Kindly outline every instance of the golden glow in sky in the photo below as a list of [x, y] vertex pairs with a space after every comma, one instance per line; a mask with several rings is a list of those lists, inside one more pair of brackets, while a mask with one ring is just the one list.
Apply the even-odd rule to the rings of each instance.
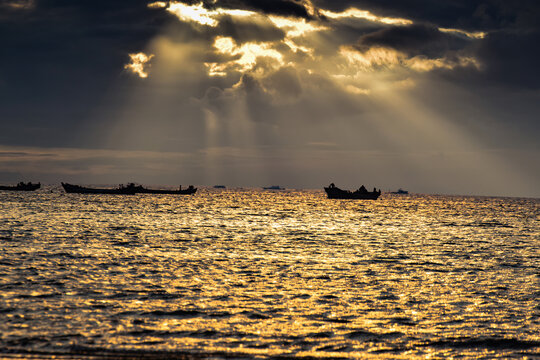
[[129, 54], [131, 62], [125, 66], [125, 70], [126, 69], [137, 75], [142, 78], [147, 78], [148, 74], [145, 69], [148, 65], [149, 61], [155, 56], [153, 54], [149, 55], [141, 52], [139, 53]]
[[22, 9], [20, 10], [26, 9], [30, 9], [34, 7], [35, 5], [35, 1], [33, 0], [12, 0], [6, 2], [5, 5], [14, 9]]
[[355, 49], [347, 47], [342, 47], [340, 52], [342, 56], [346, 58], [349, 63], [356, 65], [359, 70], [366, 71], [371, 71], [388, 69], [392, 69], [401, 66], [420, 72], [424, 72], [431, 71], [438, 68], [453, 69], [458, 66], [466, 66], [471, 65], [479, 68], [480, 66], [477, 60], [471, 57], [459, 56], [454, 59], [443, 58], [431, 59], [421, 56], [417, 56], [409, 58], [405, 53], [392, 49], [381, 47], [373, 47], [364, 52], [361, 52]]
[[[317, 9], [309, 2], [306, 10], [314, 17], [310, 21], [303, 18], [270, 15], [248, 10], [218, 8], [207, 8], [202, 2], [189, 5], [184, 2], [151, 2], [150, 7], [163, 8], [175, 15], [180, 21], [192, 23], [210, 28], [216, 28], [224, 16], [233, 18], [242, 17], [244, 22], [253, 19], [253, 23], [272, 26], [284, 32], [284, 38], [271, 40], [253, 40], [242, 42], [230, 36], [213, 35], [213, 51], [216, 56], [204, 62], [208, 76], [225, 76], [232, 72], [246, 73], [258, 68], [259, 76], [285, 65], [300, 66], [311, 74], [323, 70], [351, 93], [362, 94], [370, 93], [364, 86], [350, 85], [346, 80], [353, 80], [360, 72], [371, 73], [406, 70], [416, 72], [427, 72], [436, 69], [452, 69], [459, 66], [474, 66], [480, 69], [480, 65], [476, 59], [462, 55], [454, 55], [447, 59], [444, 54], [437, 58], [430, 58], [423, 56], [410, 57], [405, 53], [389, 47], [377, 46], [361, 51], [351, 44], [338, 46], [332, 45], [332, 23], [323, 18], [337, 21], [341, 19], [362, 20], [359, 26], [365, 26], [365, 21], [386, 25], [401, 26], [413, 25], [413, 20], [379, 16], [366, 10], [351, 8], [341, 12]], [[131, 55], [133, 61], [125, 67], [143, 78], [148, 76], [145, 67], [151, 58], [140, 53]], [[464, 37], [472, 40], [484, 37], [485, 33], [478, 32], [474, 33], [458, 29], [443, 28], [439, 31]], [[332, 46], [336, 48], [333, 55], [322, 57], [316, 54]], [[257, 66], [261, 61], [265, 64], [261, 67]], [[299, 58], [296, 54], [303, 54]]]
[[246, 43], [239, 46], [231, 37], [217, 37], [214, 43], [214, 46], [220, 54], [225, 54], [233, 56], [238, 56], [236, 59], [222, 63], [207, 63], [209, 71], [209, 75], [214, 76], [225, 75], [228, 69], [235, 69], [243, 72], [252, 69], [257, 62], [257, 59], [261, 57], [266, 57], [275, 60], [279, 65], [283, 65], [283, 57], [281, 53], [276, 50], [271, 48], [271, 44], [265, 43]]
[[308, 22], [304, 19], [299, 19], [276, 16], [268, 16], [269, 20], [273, 22], [277, 27], [285, 31], [288, 37], [297, 37], [302, 36], [308, 33], [328, 29], [326, 26], [319, 25], [313, 22]]
[[448, 33], [452, 33], [467, 36], [465, 37], [476, 39], [482, 39], [488, 34], [485, 32], [470, 32], [463, 30], [459, 29], [447, 28], [438, 28], [439, 31]]
[[209, 10], [205, 8], [202, 2], [194, 5], [188, 5], [178, 2], [171, 2], [168, 7], [167, 10], [176, 15], [181, 21], [189, 21], [213, 27], [217, 26], [219, 22], [218, 18], [223, 15], [236, 16], [250, 16], [256, 14], [256, 13], [250, 11], [233, 9], [224, 9], [220, 8], [213, 10]]
[[368, 20], [373, 22], [377, 22], [392, 25], [409, 25], [413, 24], [413, 21], [406, 19], [400, 18], [396, 18], [382, 17], [375, 15], [368, 11], [355, 8], [350, 8], [343, 12], [334, 12], [327, 10], [321, 10], [320, 12], [327, 17], [334, 19], [347, 18], [358, 18]]

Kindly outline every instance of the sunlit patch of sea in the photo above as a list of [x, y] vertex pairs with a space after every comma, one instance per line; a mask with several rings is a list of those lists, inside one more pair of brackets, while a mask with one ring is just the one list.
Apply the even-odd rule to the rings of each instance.
[[322, 191], [268, 191], [253, 189], [202, 189], [192, 196], [138, 194], [131, 196], [65, 194], [59, 187], [48, 187], [33, 193], [0, 192], [0, 357], [69, 358], [117, 357], [160, 358], [304, 358], [310, 356], [320, 358], [519, 358], [540, 356], [540, 200], [534, 199], [384, 194], [378, 201], [328, 200]]

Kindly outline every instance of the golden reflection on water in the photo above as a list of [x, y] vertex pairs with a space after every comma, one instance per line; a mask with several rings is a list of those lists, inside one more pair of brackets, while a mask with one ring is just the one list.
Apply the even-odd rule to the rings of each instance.
[[68, 350], [72, 347], [116, 349], [221, 351], [269, 357], [276, 355], [353, 358], [503, 357], [540, 351], [538, 310], [539, 280], [539, 200], [529, 199], [385, 195], [378, 201], [338, 201], [326, 199], [321, 191], [298, 191], [222, 190], [204, 189], [190, 197], [139, 195], [133, 197], [68, 195], [60, 192], [28, 194], [0, 193], [0, 243], [1, 249], [0, 344], [9, 349]]

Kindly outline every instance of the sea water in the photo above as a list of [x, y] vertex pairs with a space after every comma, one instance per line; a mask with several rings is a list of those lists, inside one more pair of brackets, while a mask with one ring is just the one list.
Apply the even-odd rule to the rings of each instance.
[[0, 192], [0, 358], [209, 358], [285, 359], [289, 358], [390, 359], [432, 358], [540, 358], [540, 200], [520, 198], [383, 194], [379, 200], [329, 200], [320, 190], [201, 189], [193, 196], [139, 194], [134, 196], [66, 194], [56, 185], [33, 192]]

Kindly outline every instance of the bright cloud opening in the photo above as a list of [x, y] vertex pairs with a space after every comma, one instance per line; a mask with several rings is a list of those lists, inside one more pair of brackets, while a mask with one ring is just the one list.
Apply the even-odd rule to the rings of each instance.
[[27, 10], [32, 9], [35, 7], [35, 1], [33, 0], [10, 0], [12, 1], [8, 1], [3, 4], [13, 9], [23, 10]]
[[140, 52], [140, 53], [129, 54], [131, 62], [123, 67], [126, 69], [137, 75], [142, 78], [147, 78], [148, 74], [145, 69], [149, 64], [150, 60], [155, 56], [152, 54], [148, 55], [144, 53]]
[[268, 19], [277, 27], [285, 31], [288, 38], [302, 36], [308, 33], [313, 32], [329, 29], [326, 26], [318, 25], [314, 23], [308, 22], [304, 19], [299, 19], [289, 18], [278, 16], [268, 16]]
[[358, 70], [369, 72], [384, 69], [393, 69], [399, 67], [404, 67], [419, 72], [426, 72], [438, 69], [446, 69], [451, 70], [457, 67], [473, 66], [480, 70], [481, 65], [476, 58], [465, 56], [458, 56], [455, 58], [445, 58], [447, 57], [432, 59], [421, 56], [417, 56], [410, 58], [404, 53], [396, 50], [382, 47], [374, 47], [362, 52], [350, 47], [342, 47], [340, 53], [351, 65], [356, 66]]
[[220, 8], [212, 10], [209, 10], [205, 8], [202, 2], [194, 5], [188, 5], [178, 2], [170, 2], [167, 10], [177, 16], [180, 20], [188, 22], [194, 22], [203, 25], [215, 27], [219, 24], [218, 18], [224, 15], [235, 16], [251, 16], [256, 14], [255, 12], [235, 9], [224, 9]]
[[361, 52], [348, 47], [341, 47], [340, 53], [350, 64], [358, 66], [359, 70], [367, 71], [371, 71], [383, 68], [393, 68], [403, 63], [406, 57], [404, 53], [391, 49], [380, 47], [371, 48], [364, 52]]
[[463, 30], [459, 29], [447, 28], [438, 28], [438, 30], [442, 32], [455, 34], [462, 35], [468, 38], [475, 39], [483, 39], [488, 34], [485, 32], [470, 32]]
[[370, 12], [366, 10], [362, 10], [355, 8], [350, 8], [343, 12], [334, 12], [327, 10], [321, 10], [320, 12], [325, 16], [333, 19], [348, 18], [358, 18], [368, 20], [373, 22], [377, 22], [392, 25], [409, 25], [413, 23], [413, 21], [407, 19], [399, 18], [382, 17], [375, 15]]
[[278, 66], [283, 65], [283, 54], [272, 48], [272, 44], [264, 42], [262, 43], [246, 43], [239, 46], [231, 37], [217, 37], [214, 42], [214, 46], [220, 54], [225, 54], [238, 57], [237, 59], [222, 63], [208, 63], [204, 64], [208, 67], [208, 72], [210, 76], [221, 76], [225, 75], [229, 69], [235, 69], [244, 72], [253, 69], [259, 58], [264, 57], [270, 58], [276, 62]]

